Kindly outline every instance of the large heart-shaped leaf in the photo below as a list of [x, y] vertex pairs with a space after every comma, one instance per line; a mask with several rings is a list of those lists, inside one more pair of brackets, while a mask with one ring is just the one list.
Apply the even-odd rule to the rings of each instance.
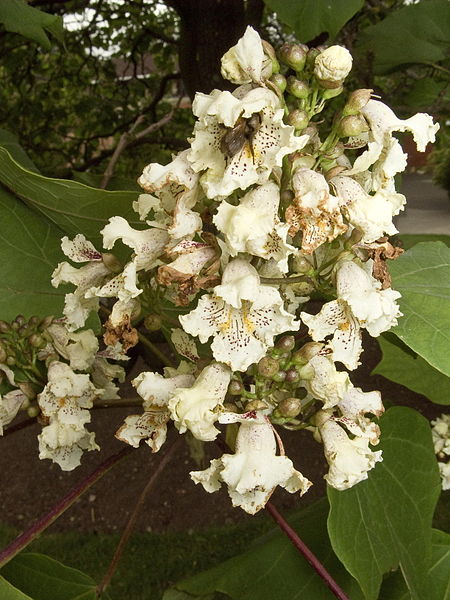
[[10, 320], [20, 313], [27, 317], [34, 315], [42, 317], [52, 314], [61, 315], [64, 302], [64, 288], [54, 289], [50, 283], [51, 275], [58, 262], [64, 258], [60, 245], [63, 232], [55, 225], [33, 211], [4, 189], [0, 189], [0, 241], [2, 249], [2, 258], [0, 262], [0, 317], [5, 320]]
[[367, 600], [377, 600], [384, 573], [401, 566], [412, 600], [437, 600], [428, 596], [426, 580], [431, 554], [431, 521], [441, 485], [428, 421], [417, 412], [406, 407], [393, 407], [387, 411], [380, 422], [382, 432], [380, 445], [383, 452], [383, 460], [369, 474], [368, 479], [348, 490], [340, 491], [329, 488], [328, 493], [331, 508], [328, 521], [328, 530], [334, 551], [349, 571], [358, 580]]
[[101, 245], [102, 239], [99, 232], [111, 216], [118, 215], [124, 217], [132, 224], [142, 226], [132, 207], [133, 201], [137, 199], [137, 193], [128, 191], [109, 191], [92, 188], [74, 181], [49, 178], [27, 170], [14, 160], [5, 148], [0, 147], [0, 182], [35, 210], [40, 212], [60, 227], [70, 238], [81, 232], [95, 244]]
[[374, 70], [376, 74], [383, 74], [411, 63], [434, 63], [445, 59], [450, 41], [450, 30], [448, 26], [450, 19], [450, 2], [446, 0], [429, 0], [425, 2], [415, 3], [395, 11], [390, 12], [387, 17], [377, 24], [366, 28], [361, 33], [357, 49], [361, 52], [370, 52], [373, 59]]
[[33, 40], [42, 45], [45, 49], [50, 50], [51, 46], [49, 39], [46, 32], [50, 33], [59, 40], [62, 41], [63, 33], [63, 23], [61, 17], [43, 12], [29, 5], [23, 0], [3, 0], [0, 3], [0, 21], [4, 26], [6, 30], [16, 33]]
[[418, 243], [390, 265], [393, 288], [401, 292], [402, 296], [399, 302], [403, 316], [392, 332], [436, 369], [450, 377], [450, 248], [441, 242]]
[[435, 369], [417, 354], [413, 352], [392, 334], [385, 334], [378, 338], [379, 343], [383, 354], [383, 358], [373, 371], [374, 374], [379, 374], [416, 392], [425, 396], [437, 404], [450, 404], [450, 378]]
[[[26, 594], [28, 596], [18, 596], [16, 600], [21, 600], [30, 597], [34, 600], [96, 600], [96, 585], [92, 578], [78, 570], [68, 567], [46, 555], [34, 553], [25, 553], [17, 556], [4, 566], [1, 571], [2, 576], [12, 585]], [[15, 596], [11, 596], [11, 600], [15, 600]]]
[[293, 29], [299, 41], [303, 42], [307, 42], [312, 40], [320, 34], [324, 32], [328, 32], [330, 38], [333, 39], [346, 22], [352, 18], [357, 11], [361, 9], [364, 3], [363, 0], [334, 0], [331, 2], [328, 0], [303, 0], [299, 2], [296, 0], [264, 0], [267, 6], [277, 13], [278, 19]]
[[0, 576], [0, 598], [3, 600], [34, 600], [30, 596], [26, 595], [9, 583], [7, 580]]

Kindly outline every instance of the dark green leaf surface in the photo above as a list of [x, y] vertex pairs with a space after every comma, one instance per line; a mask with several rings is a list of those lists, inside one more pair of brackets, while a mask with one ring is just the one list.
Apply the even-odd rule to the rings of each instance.
[[[206, 595], [218, 592], [229, 595], [233, 600], [300, 600], [308, 598], [316, 600], [331, 600], [335, 597], [307, 562], [298, 552], [284, 534], [277, 530], [263, 537], [246, 552], [227, 561], [205, 572], [177, 584], [176, 590], [200, 597], [204, 600]], [[328, 502], [324, 499], [293, 516], [287, 518], [290, 524], [345, 590], [353, 600], [360, 600], [362, 596], [356, 583], [343, 568], [332, 552], [326, 530], [326, 520], [328, 509]], [[177, 599], [166, 592], [163, 600]]]
[[[27, 553], [19, 555], [4, 566], [1, 572], [4, 578], [13, 585], [35, 600], [96, 600], [95, 582], [87, 575], [77, 570], [64, 565], [46, 555], [33, 553]], [[10, 600], [16, 599], [13, 595]], [[17, 600], [23, 598], [19, 595]]]
[[305, 43], [312, 40], [323, 32], [328, 32], [331, 39], [333, 39], [346, 22], [352, 18], [356, 12], [362, 8], [364, 3], [363, 0], [321, 0], [303, 0], [299, 3], [298, 0], [264, 0], [267, 6], [272, 10], [276, 12], [278, 19], [293, 29], [299, 41]]
[[0, 146], [6, 149], [14, 160], [29, 171], [38, 173], [39, 171], [33, 162], [20, 145], [16, 136], [12, 133], [4, 129], [0, 129]]
[[450, 2], [446, 0], [429, 0], [407, 6], [389, 13], [387, 17], [377, 24], [364, 29], [361, 33], [358, 48], [359, 52], [370, 52], [373, 57], [374, 70], [376, 74], [382, 74], [400, 68], [405, 65], [415, 63], [434, 63], [445, 59], [450, 39]]
[[65, 259], [60, 247], [60, 240], [63, 234], [56, 226], [41, 217], [4, 189], [0, 189], [0, 242], [2, 249], [2, 259], [0, 263], [0, 315], [2, 319], [11, 320], [19, 313], [27, 317], [34, 315], [42, 317], [52, 314], [60, 316], [64, 303], [64, 287], [54, 289], [50, 283], [51, 275], [58, 262]]
[[0, 576], [0, 598], [3, 600], [34, 600], [29, 596], [24, 594], [19, 590], [9, 583], [7, 580]]
[[[379, 374], [416, 392], [425, 396], [437, 404], [450, 405], [450, 378], [431, 367], [429, 363], [413, 352], [392, 334], [381, 335], [378, 339], [383, 354], [383, 358], [373, 371], [373, 374]], [[394, 343], [392, 338], [399, 343]]]
[[387, 411], [380, 422], [382, 433], [380, 447], [383, 451], [383, 460], [369, 474], [368, 480], [342, 492], [329, 488], [328, 495], [331, 507], [328, 522], [328, 529], [334, 551], [349, 571], [358, 580], [367, 600], [377, 600], [382, 579], [384, 574], [400, 566], [413, 600], [433, 600], [428, 595], [426, 580], [431, 554], [431, 523], [434, 510], [440, 491], [440, 480], [431, 437], [431, 431], [428, 421], [415, 411], [404, 407], [393, 407]]
[[450, 249], [442, 242], [418, 243], [390, 265], [390, 270], [392, 277], [392, 287], [402, 294], [399, 303], [403, 316], [392, 332], [436, 369], [450, 377]]
[[25, 37], [35, 41], [48, 50], [52, 47], [46, 32], [50, 33], [59, 40], [62, 41], [63, 33], [63, 25], [61, 17], [54, 15], [48, 14], [29, 5], [23, 0], [2, 0], [0, 3], [0, 23], [2, 23], [7, 31], [17, 33]]
[[5, 149], [0, 147], [0, 182], [34, 209], [40, 212], [57, 225], [70, 237], [74, 237], [77, 233], [81, 233], [94, 243], [101, 246], [102, 239], [99, 232], [113, 215], [123, 216], [131, 225], [142, 225], [132, 207], [132, 202], [138, 198], [137, 192], [123, 191], [109, 191], [91, 188], [75, 181], [49, 178], [27, 170], [20, 166]]

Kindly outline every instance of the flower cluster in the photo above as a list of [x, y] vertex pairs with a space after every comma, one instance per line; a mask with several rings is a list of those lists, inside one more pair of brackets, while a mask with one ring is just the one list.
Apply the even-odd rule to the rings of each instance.
[[[205, 442], [217, 439], [220, 423], [237, 429], [235, 446], [204, 470], [190, 473], [209, 493], [226, 484], [232, 503], [252, 514], [264, 506], [276, 486], [303, 494], [311, 484], [286, 456], [276, 427], [310, 430], [322, 445], [330, 468], [325, 480], [340, 491], [363, 481], [383, 456], [371, 448], [379, 442], [380, 429], [374, 420], [384, 412], [379, 391], [365, 392], [353, 386], [348, 372], [358, 367], [362, 350], [361, 330], [374, 337], [394, 326], [401, 315], [397, 301], [401, 294], [391, 289], [386, 262], [401, 253], [387, 239], [397, 231], [392, 219], [403, 209], [406, 198], [395, 190], [394, 176], [406, 168], [406, 156], [393, 132], [411, 131], [420, 151], [432, 140], [438, 127], [426, 113], [402, 121], [367, 89], [351, 91], [339, 112], [330, 114], [329, 101], [344, 92], [344, 82], [352, 67], [352, 57], [344, 47], [309, 48], [301, 44], [284, 44], [277, 53], [250, 26], [241, 40], [222, 58], [222, 75], [238, 86], [233, 92], [214, 90], [209, 94], [197, 93], [192, 107], [196, 120], [189, 148], [174, 157], [168, 165], [148, 164], [138, 181], [144, 191], [133, 205], [144, 225], [136, 230], [122, 217], [112, 217], [102, 231], [104, 250], [111, 251], [118, 240], [130, 249], [129, 261], [122, 263], [109, 252], [100, 252], [81, 235], [63, 240], [62, 249], [76, 267], [64, 261], [53, 274], [53, 284], [71, 283], [76, 289], [67, 295], [64, 311], [68, 332], [75, 332], [85, 325], [89, 312], [101, 310], [107, 315], [104, 340], [109, 357], [122, 358], [143, 332], [159, 329], [176, 354], [188, 360], [159, 372], [144, 371], [132, 381], [143, 402], [143, 412], [127, 417], [116, 437], [136, 447], [143, 439], [155, 453], [164, 442], [169, 421], [182, 433], [189, 430], [194, 437]], [[55, 363], [40, 401], [43, 413], [50, 419], [49, 427], [71, 426], [73, 418], [84, 427], [87, 409], [96, 393], [80, 375], [65, 378], [64, 403], [59, 403], [53, 371], [70, 368]], [[72, 442], [77, 448], [94, 447], [89, 435], [80, 427]], [[42, 441], [45, 456], [53, 430]], [[327, 301], [319, 308], [317, 297]], [[67, 333], [71, 340], [80, 333]]]
[[14, 419], [20, 410], [26, 410], [30, 416], [38, 416], [43, 427], [39, 437], [39, 455], [40, 459], [49, 458], [64, 470], [71, 470], [79, 465], [83, 450], [100, 449], [95, 442], [95, 433], [88, 431], [84, 426], [92, 420], [89, 410], [97, 399], [104, 401], [118, 398], [118, 388], [113, 380], [124, 381], [124, 371], [122, 367], [110, 363], [99, 349], [97, 337], [90, 328], [76, 333], [69, 331], [64, 321], [48, 317], [42, 320], [32, 317], [27, 321], [20, 315], [10, 323], [0, 320], [0, 371], [6, 380], [7, 392], [0, 396], [0, 431]]
[[432, 435], [435, 453], [437, 457], [439, 469], [442, 481], [442, 489], [446, 490], [450, 489], [450, 414], [443, 414], [439, 417], [431, 422], [432, 428]]

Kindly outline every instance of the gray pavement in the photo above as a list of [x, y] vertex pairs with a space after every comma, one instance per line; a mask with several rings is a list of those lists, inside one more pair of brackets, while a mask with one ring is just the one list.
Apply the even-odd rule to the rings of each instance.
[[404, 211], [393, 220], [400, 233], [415, 234], [445, 234], [450, 235], [450, 198], [447, 191], [433, 183], [430, 174], [409, 173], [403, 176], [400, 190], [406, 197], [407, 203]]

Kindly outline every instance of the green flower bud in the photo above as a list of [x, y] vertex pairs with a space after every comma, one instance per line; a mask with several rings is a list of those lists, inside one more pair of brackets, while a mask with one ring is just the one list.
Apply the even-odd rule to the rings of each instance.
[[292, 361], [297, 365], [305, 365], [323, 348], [323, 344], [315, 342], [308, 342], [293, 354]]
[[301, 402], [298, 398], [290, 397], [292, 398], [287, 398], [281, 401], [278, 405], [277, 410], [280, 415], [287, 418], [293, 418], [300, 414], [301, 410]]
[[286, 382], [289, 383], [296, 383], [300, 378], [298, 371], [292, 368], [286, 371]]
[[16, 358], [14, 356], [10, 355], [6, 358], [6, 364], [9, 366], [14, 366], [16, 363]]
[[298, 72], [302, 71], [305, 65], [307, 52], [305, 51], [305, 47], [302, 45], [290, 43], [286, 43], [281, 46], [278, 52], [279, 60], [293, 69]]
[[291, 335], [286, 335], [278, 339], [275, 345], [276, 348], [281, 349], [284, 353], [288, 353], [292, 351], [295, 345], [295, 337]]
[[261, 40], [263, 48], [265, 54], [270, 60], [272, 64], [272, 73], [274, 74], [278, 73], [280, 69], [280, 65], [277, 59], [275, 50], [271, 44], [265, 40]]
[[245, 407], [245, 411], [247, 412], [267, 409], [267, 404], [263, 401], [258, 399], [254, 399], [246, 403]]
[[309, 118], [307, 112], [299, 109], [295, 109], [287, 115], [286, 120], [287, 124], [291, 125], [295, 130], [302, 131], [306, 128], [309, 122]]
[[14, 320], [14, 322], [18, 324], [19, 327], [25, 324], [26, 320], [24, 316], [20, 314], [19, 315], [18, 314]]
[[286, 78], [282, 74], [278, 73], [276, 73], [271, 76], [269, 81], [271, 81], [280, 91], [282, 94], [286, 90], [287, 82]]
[[28, 325], [33, 328], [37, 326], [39, 322], [39, 317], [35, 316], [32, 316], [28, 321]]
[[40, 322], [38, 329], [42, 332], [44, 331], [53, 323], [54, 317], [53, 315], [50, 315], [46, 317]]
[[310, 89], [308, 85], [305, 81], [300, 80], [293, 76], [289, 76], [287, 79], [287, 84], [286, 88], [289, 93], [296, 98], [303, 99], [307, 98], [310, 92]]
[[2, 320], [0, 320], [0, 333], [6, 333], [10, 331], [11, 330], [11, 326], [6, 321]]
[[372, 89], [359, 89], [352, 92], [349, 97], [344, 107], [342, 112], [343, 116], [356, 115], [362, 110], [369, 100], [373, 91]]
[[272, 380], [276, 382], [281, 383], [285, 381], [286, 379], [286, 372], [282, 370], [280, 370], [272, 376]]
[[242, 383], [236, 380], [231, 380], [231, 381], [228, 387], [228, 393], [231, 395], [241, 395], [244, 390]]
[[315, 61], [317, 56], [321, 53], [319, 49], [317, 48], [310, 48], [307, 53], [306, 62], [306, 66], [308, 70], [313, 70]]
[[262, 377], [271, 378], [279, 371], [279, 363], [276, 359], [269, 356], [264, 356], [258, 363], [257, 368], [258, 372]]
[[339, 95], [343, 92], [344, 88], [342, 85], [339, 85], [333, 88], [329, 88], [325, 89], [322, 93], [322, 98], [326, 100], [333, 98]]
[[32, 334], [32, 335], [28, 337], [28, 342], [32, 347], [37, 348], [41, 348], [45, 346], [46, 345], [46, 341], [45, 340], [41, 335], [37, 334]]
[[36, 405], [32, 405], [27, 408], [27, 413], [30, 418], [32, 418], [37, 417], [40, 413], [40, 408]]
[[145, 317], [144, 321], [144, 325], [147, 330], [151, 332], [160, 330], [162, 325], [162, 320], [160, 316], [156, 314], [150, 314]]
[[340, 137], [351, 137], [360, 135], [362, 133], [369, 131], [370, 129], [369, 125], [361, 114], [356, 115], [351, 115], [343, 117], [340, 122], [338, 128], [338, 133]]
[[7, 357], [8, 356], [4, 347], [1, 343], [0, 345], [0, 363], [4, 363], [6, 361]]
[[299, 374], [299, 378], [303, 380], [308, 380], [313, 379], [315, 375], [315, 371], [313, 367], [311, 365], [307, 364], [302, 367], [300, 367], [298, 372]]

